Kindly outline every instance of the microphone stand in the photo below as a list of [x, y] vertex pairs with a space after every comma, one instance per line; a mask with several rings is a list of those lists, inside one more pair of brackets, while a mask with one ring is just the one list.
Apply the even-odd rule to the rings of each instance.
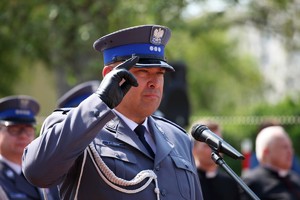
[[215, 149], [212, 148], [212, 150], [211, 157], [214, 162], [218, 165], [222, 167], [233, 179], [239, 184], [250, 197], [255, 200], [260, 200], [254, 192], [248, 187], [234, 171], [228, 166], [224, 160]]

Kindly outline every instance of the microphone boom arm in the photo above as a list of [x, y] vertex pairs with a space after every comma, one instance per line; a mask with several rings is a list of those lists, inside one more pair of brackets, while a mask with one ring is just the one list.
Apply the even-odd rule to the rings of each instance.
[[212, 149], [211, 157], [214, 162], [218, 165], [220, 166], [234, 179], [242, 188], [253, 200], [260, 200], [258, 196], [249, 188], [235, 172], [227, 165], [223, 158], [219, 155], [218, 151], [215, 151], [214, 148], [211, 147]]

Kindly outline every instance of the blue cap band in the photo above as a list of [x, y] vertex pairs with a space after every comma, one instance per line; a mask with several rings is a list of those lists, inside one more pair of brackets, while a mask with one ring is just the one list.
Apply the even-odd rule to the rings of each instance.
[[73, 99], [72, 99], [64, 104], [63, 107], [76, 107], [78, 105], [85, 99], [92, 94], [85, 94], [87, 95], [82, 95]]
[[164, 60], [164, 45], [155, 45], [147, 43], [140, 43], [138, 44], [131, 44], [119, 46], [107, 49], [105, 49], [103, 53], [104, 59], [104, 64], [107, 64], [115, 61], [115, 58], [119, 57], [130, 56], [134, 54], [137, 55], [145, 55], [151, 57], [156, 57], [161, 59]]
[[10, 110], [2, 111], [0, 114], [0, 119], [4, 120], [10, 118], [16, 118], [16, 119], [20, 118], [24, 118], [32, 120], [35, 120], [34, 115], [30, 110], [11, 109]]

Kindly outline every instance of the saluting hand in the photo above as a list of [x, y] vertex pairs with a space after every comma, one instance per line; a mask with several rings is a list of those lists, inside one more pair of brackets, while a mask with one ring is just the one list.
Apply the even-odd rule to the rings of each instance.
[[[138, 83], [136, 79], [133, 74], [128, 71], [138, 62], [139, 58], [138, 56], [135, 56], [131, 58], [122, 63], [117, 66], [110, 72], [106, 75], [105, 76], [96, 92], [99, 96], [102, 101], [109, 107], [112, 109], [113, 108], [117, 106], [122, 100], [125, 95], [129, 90], [132, 86], [137, 87]], [[124, 82], [121, 81], [124, 79]]]

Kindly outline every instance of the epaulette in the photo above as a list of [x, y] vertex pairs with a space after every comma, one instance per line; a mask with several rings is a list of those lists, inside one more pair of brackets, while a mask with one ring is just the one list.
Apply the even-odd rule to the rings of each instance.
[[61, 112], [62, 114], [66, 114], [73, 108], [59, 108], [57, 109], [56, 109], [52, 112]]
[[186, 130], [177, 124], [161, 116], [153, 115], [151, 115], [152, 117], [158, 120], [160, 120], [170, 124], [176, 127], [186, 134], [187, 134]]

